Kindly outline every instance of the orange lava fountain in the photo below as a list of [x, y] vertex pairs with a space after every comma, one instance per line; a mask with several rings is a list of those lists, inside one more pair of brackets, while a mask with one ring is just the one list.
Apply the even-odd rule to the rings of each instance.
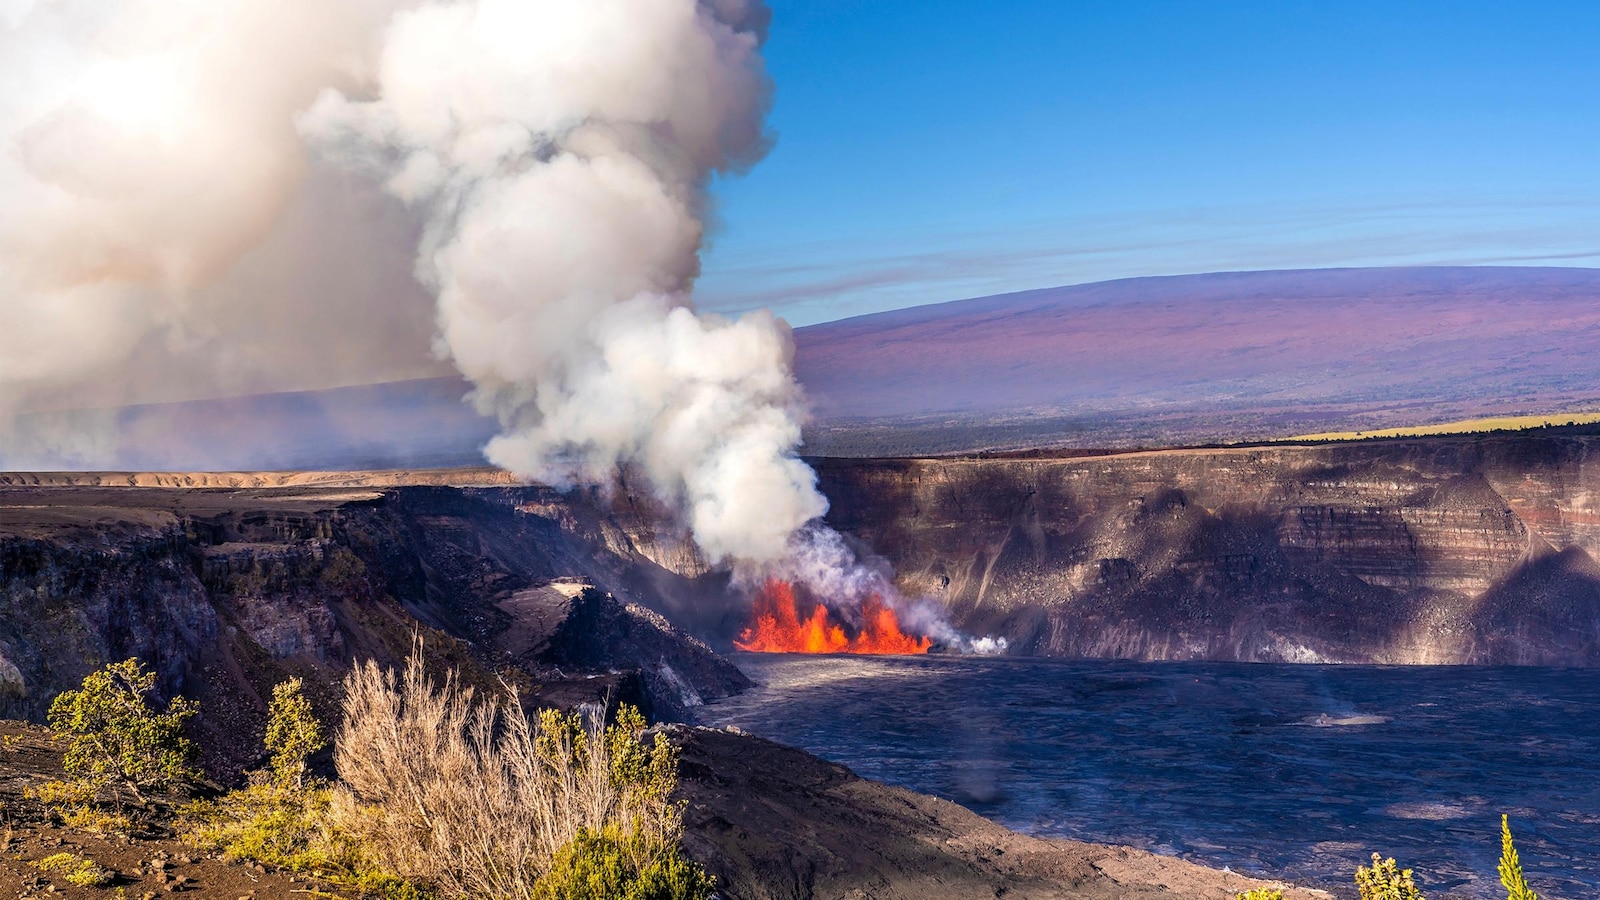
[[863, 604], [863, 626], [852, 638], [824, 604], [817, 603], [805, 619], [800, 616], [800, 605], [790, 584], [772, 579], [755, 599], [753, 621], [734, 642], [738, 650], [777, 653], [843, 653], [899, 655], [928, 653], [932, 639], [907, 635], [902, 630], [895, 612], [873, 594]]

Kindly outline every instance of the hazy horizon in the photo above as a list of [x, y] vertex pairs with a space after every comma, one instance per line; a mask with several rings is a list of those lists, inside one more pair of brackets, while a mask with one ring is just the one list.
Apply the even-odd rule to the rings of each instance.
[[[1033, 447], [1117, 448], [1268, 439], [1329, 430], [1366, 430], [1504, 415], [1600, 410], [1600, 391], [1583, 361], [1600, 352], [1600, 269], [1565, 267], [1398, 267], [1260, 271], [1117, 280], [946, 302], [797, 328], [795, 368], [812, 410], [804, 453], [824, 455], [906, 455]], [[75, 418], [110, 421], [123, 442], [102, 457], [136, 469], [166, 468], [178, 458], [196, 461], [190, 468], [241, 469], [468, 465], [484, 462], [477, 450], [496, 433], [497, 423], [463, 402], [471, 383], [451, 376], [60, 413], [59, 429]]]

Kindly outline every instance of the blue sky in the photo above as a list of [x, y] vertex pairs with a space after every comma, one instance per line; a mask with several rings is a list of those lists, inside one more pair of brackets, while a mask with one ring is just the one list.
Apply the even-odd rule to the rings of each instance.
[[1422, 263], [1600, 265], [1600, 4], [1574, 2], [1073, 2], [1069, 0], [773, 0], [775, 15], [767, 56], [776, 87], [774, 152], [749, 174], [719, 183], [720, 210], [698, 297], [703, 308], [731, 312], [769, 305], [798, 325], [886, 309], [1022, 289], [1141, 275], [1263, 268]]

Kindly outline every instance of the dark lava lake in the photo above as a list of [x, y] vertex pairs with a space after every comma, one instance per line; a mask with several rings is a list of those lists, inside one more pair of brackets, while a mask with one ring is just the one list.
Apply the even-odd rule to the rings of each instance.
[[1499, 815], [1508, 813], [1529, 883], [1547, 900], [1600, 897], [1600, 671], [1531, 668], [1326, 666], [925, 657], [821, 657], [739, 654], [735, 662], [763, 686], [702, 710], [706, 724], [732, 725], [842, 763], [864, 776], [950, 799], [1017, 830], [1042, 835], [1127, 844], [1354, 896], [1350, 874], [1376, 850], [1416, 870], [1430, 897], [1505, 897], [1498, 883]]

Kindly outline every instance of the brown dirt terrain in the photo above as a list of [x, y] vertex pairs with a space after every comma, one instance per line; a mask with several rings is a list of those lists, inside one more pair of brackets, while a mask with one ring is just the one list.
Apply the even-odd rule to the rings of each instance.
[[[0, 719], [0, 814], [5, 822], [0, 833], [0, 897], [35, 898], [60, 897], [69, 900], [150, 900], [173, 892], [229, 900], [287, 900], [325, 887], [303, 877], [227, 861], [203, 854], [173, 837], [139, 838], [94, 834], [50, 823], [40, 805], [26, 797], [27, 789], [61, 776], [61, 751], [45, 727]], [[60, 852], [84, 857], [115, 874], [103, 888], [71, 885], [62, 871], [42, 871], [36, 863]]]

